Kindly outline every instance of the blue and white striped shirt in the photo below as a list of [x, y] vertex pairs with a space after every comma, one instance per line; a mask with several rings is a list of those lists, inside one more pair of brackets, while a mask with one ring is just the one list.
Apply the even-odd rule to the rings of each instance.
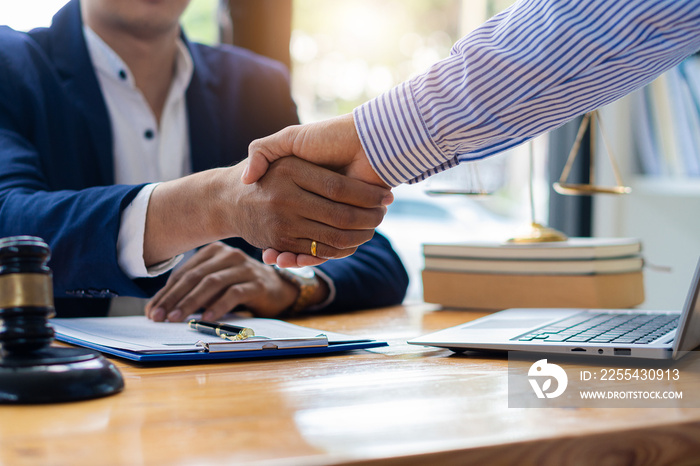
[[458, 41], [447, 58], [435, 64], [427, 72], [354, 109], [355, 123], [363, 146], [374, 169], [390, 185], [419, 181], [464, 161], [479, 159], [518, 145], [538, 135], [556, 128], [575, 117], [612, 102], [644, 85], [700, 48], [700, 0], [521, 0]]

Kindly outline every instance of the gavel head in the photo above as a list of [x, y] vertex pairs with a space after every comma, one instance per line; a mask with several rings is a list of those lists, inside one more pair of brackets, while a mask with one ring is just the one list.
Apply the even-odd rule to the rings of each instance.
[[0, 239], [0, 404], [19, 404], [76, 401], [119, 393], [124, 387], [124, 381], [116, 366], [94, 351], [78, 348], [51, 347], [54, 332], [48, 321], [55, 313], [51, 272], [47, 265], [50, 255], [50, 248], [41, 238], [27, 236], [16, 236]]
[[55, 314], [53, 296], [52, 275], [47, 263], [50, 257], [50, 249], [42, 239], [30, 236], [14, 236], [0, 239], [0, 346], [4, 355], [11, 353], [17, 354], [33, 352], [49, 345], [53, 338], [54, 332], [47, 320]]

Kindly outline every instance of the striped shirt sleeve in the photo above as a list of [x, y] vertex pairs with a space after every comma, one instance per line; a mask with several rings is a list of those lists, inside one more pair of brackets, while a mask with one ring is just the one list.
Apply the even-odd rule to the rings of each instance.
[[354, 110], [355, 124], [363, 146], [374, 169], [390, 186], [419, 181], [464, 161], [480, 159], [500, 152], [560, 126], [575, 117], [612, 102], [644, 85], [700, 48], [700, 0], [522, 0], [491, 19], [456, 43], [449, 57], [436, 63], [425, 73], [405, 82]]

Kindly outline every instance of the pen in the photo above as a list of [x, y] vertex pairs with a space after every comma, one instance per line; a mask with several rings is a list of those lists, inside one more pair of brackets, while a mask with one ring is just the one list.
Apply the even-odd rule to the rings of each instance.
[[191, 319], [188, 323], [189, 328], [197, 331], [201, 333], [217, 336], [229, 340], [234, 341], [243, 340], [255, 335], [255, 332], [250, 328], [237, 326], [229, 324]]

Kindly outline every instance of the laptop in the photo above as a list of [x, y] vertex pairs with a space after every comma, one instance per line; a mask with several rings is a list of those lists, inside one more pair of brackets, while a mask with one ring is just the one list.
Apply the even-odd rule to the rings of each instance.
[[542, 353], [577, 354], [595, 356], [611, 356], [650, 359], [678, 359], [700, 345], [700, 263], [699, 259], [682, 311], [661, 311], [624, 309], [517, 308], [497, 312], [486, 317], [409, 340], [409, 344], [449, 348], [457, 353], [466, 350], [520, 351]]

